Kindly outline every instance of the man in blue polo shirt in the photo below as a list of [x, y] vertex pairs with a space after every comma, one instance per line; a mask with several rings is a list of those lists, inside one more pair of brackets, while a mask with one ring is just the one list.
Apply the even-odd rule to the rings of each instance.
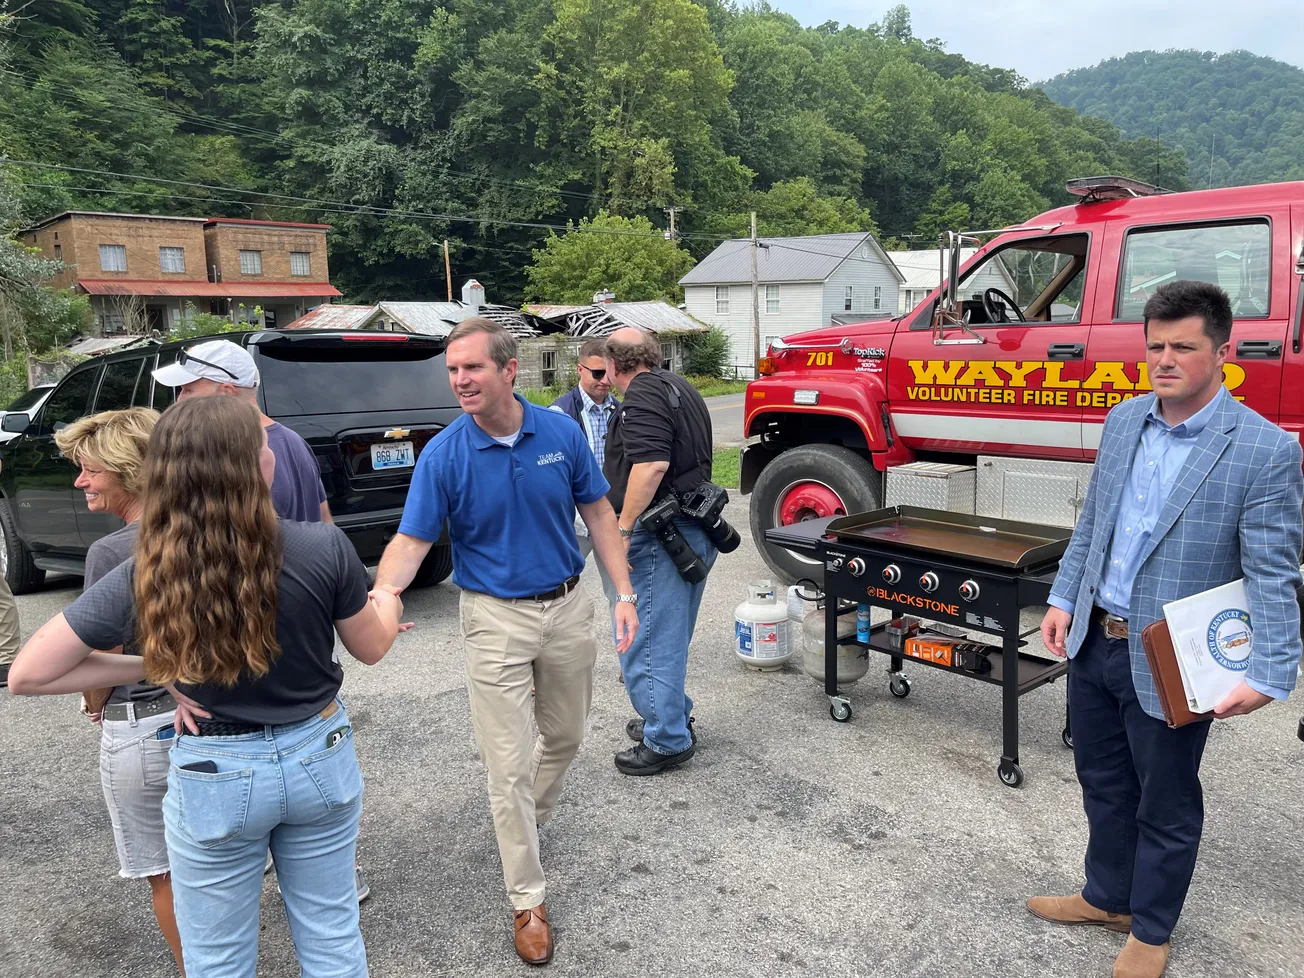
[[[579, 748], [591, 702], [593, 669], [597, 654], [593, 603], [579, 583], [583, 565], [572, 520], [576, 508], [587, 525], [593, 545], [619, 595], [613, 614], [618, 651], [625, 653], [638, 630], [637, 606], [613, 509], [605, 498], [609, 488], [580, 428], [558, 413], [533, 406], [512, 392], [517, 367], [515, 338], [490, 320], [471, 317], [449, 334], [446, 356], [451, 385], [465, 413], [427, 445], [418, 460], [398, 534], [384, 552], [377, 574], [377, 587], [406, 588], [447, 520], [467, 658], [468, 689], [474, 729], [488, 777], [490, 800], [507, 889], [514, 908], [515, 950], [527, 964], [545, 964], [554, 950], [545, 907], [545, 879], [539, 856], [537, 827], [551, 817], [566, 771]], [[538, 738], [532, 736], [530, 719], [532, 686]]]

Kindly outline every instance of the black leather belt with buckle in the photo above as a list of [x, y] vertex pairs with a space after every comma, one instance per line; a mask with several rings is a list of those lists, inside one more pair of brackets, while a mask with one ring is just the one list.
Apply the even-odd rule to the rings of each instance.
[[132, 701], [127, 703], [116, 702], [105, 704], [101, 716], [103, 720], [115, 721], [132, 720], [136, 721], [174, 711], [177, 704], [171, 695], [167, 694], [151, 700]]
[[1092, 620], [1099, 624], [1108, 638], [1125, 640], [1128, 638], [1128, 620], [1107, 612], [1097, 606], [1093, 610]]
[[[196, 718], [195, 723], [200, 737], [215, 736], [236, 736], [263, 732], [267, 725], [222, 721]], [[317, 716], [322, 719], [327, 719], [338, 711], [338, 704], [333, 700], [329, 705], [319, 712]], [[303, 721], [296, 721], [292, 723], [272, 726], [293, 726]]]
[[518, 600], [523, 600], [541, 602], [555, 600], [565, 596], [576, 587], [577, 587], [580, 581], [580, 575], [575, 575], [551, 591], [523, 598]]

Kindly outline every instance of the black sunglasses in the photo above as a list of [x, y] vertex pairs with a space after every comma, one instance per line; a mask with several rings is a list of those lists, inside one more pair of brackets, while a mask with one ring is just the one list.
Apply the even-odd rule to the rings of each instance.
[[598, 380], [602, 380], [607, 372], [605, 368], [595, 369], [590, 368], [582, 364], [577, 364], [580, 368], [589, 372], [593, 379]]
[[183, 349], [178, 354], [177, 363], [183, 365], [191, 361], [208, 366], [221, 371], [231, 377], [233, 381], [239, 381], [237, 375], [228, 369], [213, 362], [194, 356]]

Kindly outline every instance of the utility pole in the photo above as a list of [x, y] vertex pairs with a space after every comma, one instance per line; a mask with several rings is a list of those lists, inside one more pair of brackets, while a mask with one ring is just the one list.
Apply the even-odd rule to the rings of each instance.
[[446, 274], [447, 296], [450, 303], [453, 299], [453, 295], [451, 277], [451, 267], [450, 265], [448, 239], [443, 239], [443, 250]]
[[669, 216], [669, 221], [670, 225], [667, 239], [673, 242], [677, 240], [676, 224], [675, 219], [677, 212], [683, 208], [672, 206], [665, 209]]
[[756, 211], [751, 211], [751, 252], [753, 341], [753, 372], [756, 377], [756, 368], [760, 353], [759, 298], [757, 221]]

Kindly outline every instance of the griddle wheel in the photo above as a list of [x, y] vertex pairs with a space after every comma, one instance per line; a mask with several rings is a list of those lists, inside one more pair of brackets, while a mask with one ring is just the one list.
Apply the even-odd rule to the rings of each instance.
[[1073, 740], [1071, 730], [1067, 727], [1062, 730], [1062, 740], [1065, 746], [1071, 750], [1073, 747]]
[[1019, 787], [1023, 781], [1023, 773], [1021, 767], [1016, 763], [1007, 764], [1003, 760], [998, 768], [998, 775], [1001, 781], [1008, 787]]
[[831, 701], [830, 710], [830, 715], [834, 721], [842, 723], [848, 722], [852, 717], [852, 708], [850, 702], [844, 699], [840, 699]]
[[905, 698], [911, 693], [911, 684], [908, 678], [904, 676], [900, 676], [891, 679], [889, 683], [889, 689], [893, 696], [900, 698]]

